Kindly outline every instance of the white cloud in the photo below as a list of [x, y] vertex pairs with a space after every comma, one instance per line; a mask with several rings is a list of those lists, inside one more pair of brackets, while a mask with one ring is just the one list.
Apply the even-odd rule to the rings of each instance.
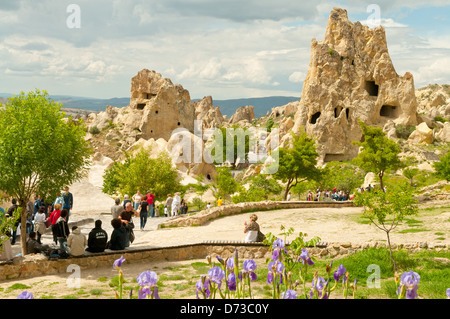
[[299, 83], [304, 81], [306, 77], [306, 75], [305, 73], [300, 71], [295, 71], [297, 72], [293, 72], [289, 77], [289, 81], [293, 82], [294, 83]]

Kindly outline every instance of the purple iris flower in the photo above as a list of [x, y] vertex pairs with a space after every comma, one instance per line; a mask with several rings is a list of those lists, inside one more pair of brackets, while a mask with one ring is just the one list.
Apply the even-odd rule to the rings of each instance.
[[234, 273], [230, 273], [227, 280], [227, 285], [229, 290], [232, 291], [236, 291], [237, 284], [235, 275]]
[[285, 248], [285, 244], [283, 240], [281, 239], [276, 239], [273, 244], [273, 249], [280, 249]]
[[209, 289], [209, 279], [205, 278], [200, 279], [202, 280], [197, 281], [196, 286], [197, 290], [196, 295], [198, 300], [199, 299], [199, 295], [198, 297], [199, 291], [204, 297], [209, 298], [211, 294], [211, 293]]
[[140, 287], [138, 291], [138, 299], [146, 299], [147, 295], [151, 295], [151, 288], [147, 286], [145, 287]]
[[229, 270], [229, 271], [233, 271], [235, 266], [234, 261], [234, 259], [231, 259], [231, 258], [227, 260], [226, 265]]
[[302, 252], [299, 258], [299, 262], [301, 260], [304, 265], [305, 263], [305, 262], [309, 265], [314, 265], [314, 263], [311, 259], [309, 255], [307, 250], [304, 248], [303, 247]]
[[280, 250], [278, 249], [274, 249], [273, 252], [272, 256], [272, 260], [276, 261], [277, 260], [279, 259], [280, 254]]
[[446, 291], [447, 299], [450, 299], [450, 289], [449, 287]]
[[151, 271], [144, 271], [144, 272], [138, 275], [137, 278], [138, 285], [142, 287], [147, 286], [151, 287], [156, 286], [157, 282], [157, 275], [155, 272]]
[[33, 294], [31, 292], [23, 291], [22, 293], [18, 295], [17, 299], [33, 299]]
[[211, 268], [208, 272], [208, 278], [213, 282], [219, 285], [219, 287], [222, 281], [225, 277], [225, 272], [219, 267], [218, 266]]
[[248, 272], [250, 277], [251, 281], [255, 281], [257, 278], [257, 276], [255, 272], [254, 271], [256, 270], [257, 266], [256, 262], [252, 259], [248, 259], [250, 260], [245, 260], [243, 263], [243, 267], [244, 271]]
[[418, 294], [417, 295], [418, 285], [420, 281], [420, 276], [416, 273], [412, 271], [408, 271], [410, 272], [405, 272], [401, 275], [400, 279], [400, 283], [399, 292], [399, 294], [401, 290], [401, 286], [404, 285], [406, 289], [406, 298], [409, 299], [413, 299], [417, 298]]
[[297, 299], [297, 292], [294, 290], [287, 290], [287, 291], [283, 293], [283, 299]]
[[278, 261], [273, 261], [268, 264], [269, 273], [268, 271], [267, 283], [271, 284], [273, 282], [274, 278], [276, 275], [280, 275], [280, 283], [284, 282], [283, 281], [283, 276], [284, 266], [282, 262]]
[[340, 278], [344, 275], [345, 275], [346, 271], [346, 269], [343, 265], [342, 263], [338, 268], [336, 272], [335, 270], [333, 277], [336, 282], [339, 282]]
[[320, 277], [314, 277], [312, 283], [312, 288], [310, 292], [310, 297], [312, 298], [314, 294], [314, 290], [318, 291], [318, 295], [320, 299], [328, 299], [328, 296], [326, 292], [326, 288], [328, 284], [328, 283], [324, 278]]
[[123, 263], [126, 259], [123, 258], [123, 254], [120, 258], [114, 261], [113, 266], [118, 269], [119, 268], [121, 267]]

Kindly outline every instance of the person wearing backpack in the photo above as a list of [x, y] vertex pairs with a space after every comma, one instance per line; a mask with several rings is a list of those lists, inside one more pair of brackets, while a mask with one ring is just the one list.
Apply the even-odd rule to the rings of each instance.
[[60, 216], [57, 221], [55, 225], [55, 234], [61, 249], [67, 253], [69, 252], [69, 250], [67, 246], [67, 240], [70, 233], [69, 230], [68, 224], [66, 219], [68, 215], [68, 211], [65, 209], [63, 209]]

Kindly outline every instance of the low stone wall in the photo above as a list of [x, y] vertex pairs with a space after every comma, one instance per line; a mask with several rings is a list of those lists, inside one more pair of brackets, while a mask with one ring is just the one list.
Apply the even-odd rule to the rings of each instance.
[[169, 227], [192, 226], [199, 226], [204, 224], [211, 220], [221, 217], [226, 216], [255, 211], [261, 211], [282, 209], [303, 208], [315, 208], [326, 207], [331, 208], [354, 207], [354, 203], [350, 201], [276, 201], [264, 201], [260, 202], [250, 202], [221, 206], [203, 210], [193, 215], [180, 215], [175, 218], [163, 223], [159, 225], [159, 228]]
[[[177, 261], [206, 258], [208, 255], [212, 257], [219, 256], [223, 258], [231, 257], [237, 248], [240, 259], [264, 259], [272, 257], [270, 247], [259, 243], [248, 243], [233, 241], [221, 242], [207, 241], [202, 243], [169, 247], [152, 247], [136, 249], [131, 248], [121, 251], [108, 251], [103, 253], [91, 254], [80, 257], [73, 257], [66, 259], [60, 259], [50, 260], [43, 255], [37, 254], [27, 255], [23, 257], [16, 257], [8, 262], [0, 263], [0, 281], [19, 279], [59, 274], [71, 274], [69, 265], [77, 265], [82, 270], [106, 267], [112, 267], [114, 261], [123, 256], [129, 262], [142, 262]], [[343, 243], [325, 243], [321, 242], [315, 247], [308, 247], [309, 255], [318, 258], [339, 258], [372, 247], [387, 247], [384, 242], [370, 242], [361, 244]], [[409, 244], [393, 245], [393, 249], [404, 249], [412, 253], [424, 250], [448, 251], [449, 245], [421, 242]]]

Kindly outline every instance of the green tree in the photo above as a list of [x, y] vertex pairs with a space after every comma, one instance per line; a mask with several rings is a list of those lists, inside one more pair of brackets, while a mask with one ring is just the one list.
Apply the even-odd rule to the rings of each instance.
[[133, 156], [127, 153], [124, 163], [117, 161], [104, 173], [103, 192], [112, 195], [118, 195], [133, 194], [138, 190], [146, 191], [150, 189], [157, 199], [165, 198], [168, 193], [173, 193], [182, 190], [180, 185], [176, 169], [172, 167], [170, 155], [165, 152], [160, 152], [156, 158], [151, 158], [151, 149], [146, 149], [142, 148]]
[[213, 185], [215, 189], [215, 195], [218, 199], [218, 197], [225, 197], [236, 192], [238, 189], [238, 184], [232, 175], [229, 168], [225, 167], [219, 167], [215, 170], [217, 170], [217, 174], [215, 177], [215, 181]]
[[[89, 144], [85, 140], [85, 126], [70, 119], [64, 119], [64, 115], [61, 111], [61, 104], [57, 103], [50, 99], [46, 91], [35, 90], [27, 94], [23, 92], [19, 95], [8, 99], [6, 106], [0, 110], [0, 189], [19, 202], [22, 209], [21, 217], [21, 233], [26, 234], [26, 205], [33, 194], [45, 194], [52, 197], [64, 187], [81, 179], [87, 172], [89, 161], [89, 156], [92, 152]], [[26, 254], [26, 236], [21, 236], [21, 243], [22, 253]]]
[[403, 175], [410, 181], [410, 185], [412, 186], [414, 177], [419, 174], [419, 169], [417, 168], [411, 167], [416, 163], [416, 159], [413, 157], [407, 157], [404, 163]]
[[323, 180], [321, 185], [323, 189], [332, 189], [335, 187], [341, 190], [352, 192], [358, 187], [362, 185], [364, 181], [365, 173], [360, 169], [351, 163], [339, 162], [328, 162], [325, 167]]
[[253, 141], [251, 137], [252, 133], [250, 130], [241, 128], [237, 125], [230, 127], [232, 128], [221, 127], [217, 129], [214, 134], [214, 140], [208, 148], [215, 164], [221, 164], [229, 161], [234, 169], [236, 166], [236, 162], [238, 158], [242, 161], [247, 160], [248, 162], [248, 154]]
[[446, 155], [442, 156], [439, 161], [434, 163], [434, 167], [438, 176], [439, 177], [445, 179], [445, 180], [450, 181], [450, 153], [447, 152]]
[[363, 170], [367, 172], [371, 172], [376, 173], [380, 181], [380, 186], [382, 190], [384, 190], [383, 177], [387, 171], [391, 169], [395, 170], [402, 167], [402, 163], [398, 155], [401, 151], [400, 146], [393, 140], [389, 139], [380, 127], [369, 126], [359, 120], [358, 120], [364, 136], [364, 142], [352, 142], [355, 144], [363, 148], [362, 149], [356, 158], [353, 159], [353, 163], [358, 166]]
[[355, 196], [354, 203], [358, 206], [364, 206], [364, 211], [363, 216], [367, 218], [379, 229], [386, 233], [388, 245], [392, 262], [396, 271], [397, 268], [393, 256], [390, 238], [390, 234], [402, 221], [407, 216], [416, 215], [418, 212], [417, 201], [413, 196], [413, 191], [406, 182], [404, 185], [390, 186], [386, 193], [380, 190], [375, 190], [368, 192], [357, 193]]
[[316, 167], [318, 154], [316, 150], [315, 141], [308, 136], [306, 132], [301, 131], [299, 135], [293, 135], [293, 148], [279, 148], [279, 158], [278, 171], [273, 175], [273, 177], [286, 183], [284, 195], [285, 201], [291, 188], [302, 182], [309, 180], [318, 180], [321, 176], [321, 170]]
[[268, 195], [273, 194], [279, 194], [282, 190], [282, 188], [274, 178], [263, 174], [259, 174], [249, 179], [250, 185], [247, 189], [239, 184], [238, 190], [239, 194], [232, 197], [232, 201], [235, 203], [244, 202], [254, 202], [261, 201], [267, 199]]

